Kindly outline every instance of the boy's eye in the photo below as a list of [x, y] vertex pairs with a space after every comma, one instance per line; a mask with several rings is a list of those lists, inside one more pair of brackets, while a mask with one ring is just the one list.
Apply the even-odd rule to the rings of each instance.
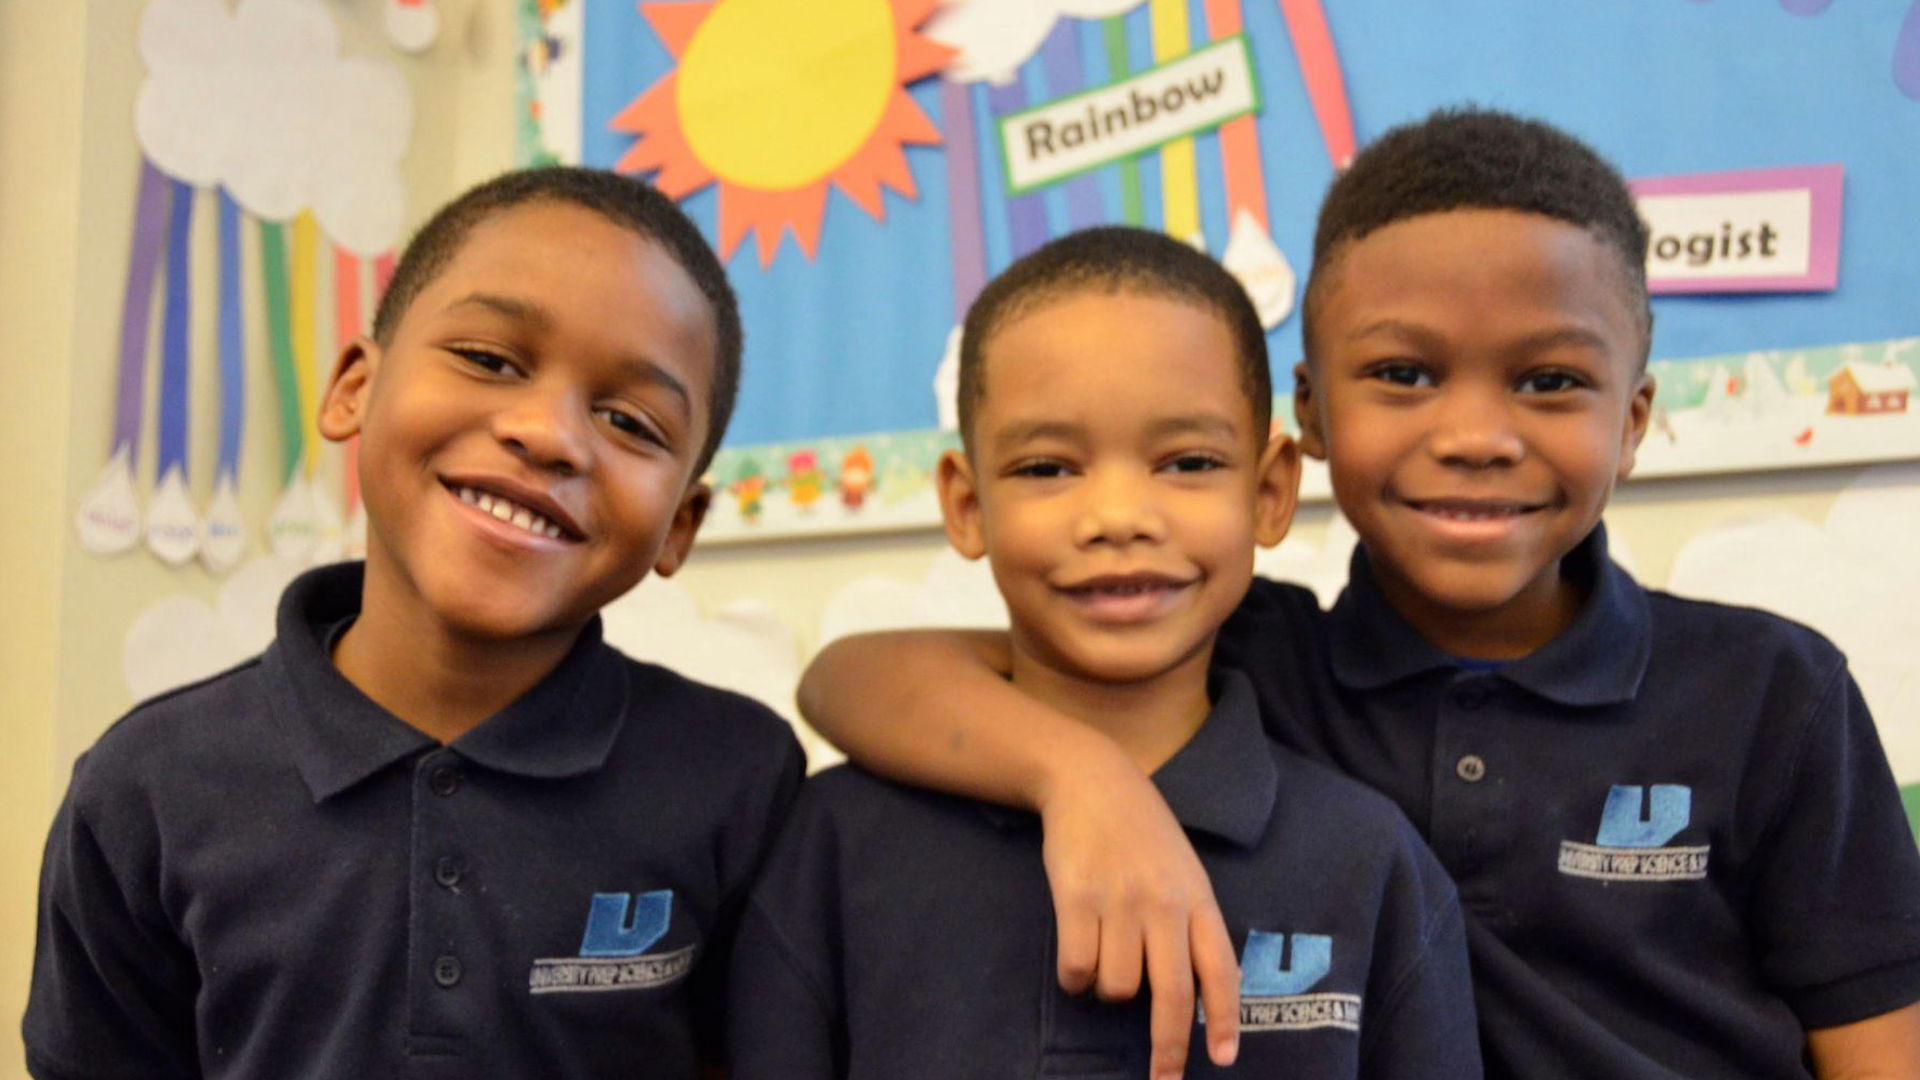
[[665, 447], [666, 441], [654, 428], [638, 417], [619, 409], [608, 407], [604, 407], [595, 411], [605, 418], [608, 424], [623, 434], [660, 446]]
[[512, 362], [497, 354], [483, 349], [467, 348], [457, 348], [450, 350], [473, 366], [493, 374], [506, 374], [519, 371]]
[[1586, 385], [1586, 381], [1574, 373], [1563, 371], [1550, 370], [1531, 373], [1523, 377], [1518, 384], [1518, 389], [1524, 393], [1547, 394], [1563, 393]]
[[1035, 479], [1048, 479], [1064, 477], [1069, 473], [1068, 467], [1060, 461], [1039, 460], [1019, 463], [1007, 471], [1010, 476]]
[[1217, 456], [1203, 453], [1189, 453], [1176, 456], [1161, 467], [1167, 471], [1177, 473], [1198, 473], [1220, 469], [1225, 467], [1226, 462]]
[[1397, 387], [1418, 388], [1430, 387], [1436, 384], [1431, 372], [1420, 366], [1409, 363], [1391, 362], [1378, 365], [1371, 370], [1370, 374], [1375, 379]]

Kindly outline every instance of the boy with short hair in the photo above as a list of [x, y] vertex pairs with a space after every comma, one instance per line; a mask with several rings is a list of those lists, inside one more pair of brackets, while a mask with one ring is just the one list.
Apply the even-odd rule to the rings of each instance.
[[[1271, 732], [1284, 743], [1387, 794], [1409, 814], [1457, 882], [1467, 919], [1489, 1076], [1603, 1078], [1920, 1076], [1920, 860], [1868, 712], [1839, 652], [1812, 631], [1770, 615], [1646, 591], [1607, 558], [1601, 515], [1614, 482], [1628, 474], [1651, 407], [1645, 230], [1620, 175], [1583, 144], [1546, 125], [1492, 112], [1444, 112], [1381, 137], [1333, 185], [1320, 216], [1295, 401], [1306, 452], [1327, 459], [1337, 501], [1360, 535], [1349, 587], [1329, 613], [1301, 588], [1259, 581], [1220, 635], [1220, 655], [1251, 675]], [[1154, 832], [1154, 817], [1066, 778], [1092, 771], [1109, 787], [1142, 786], [1107, 764], [1118, 756], [1083, 739], [1070, 757], [1038, 758], [1061, 721], [996, 686], [964, 649], [934, 637], [838, 645], [809, 678], [808, 712], [855, 753], [935, 782], [991, 768], [1027, 781], [1010, 799], [1043, 802], [1071, 850], [1052, 859], [1056, 878], [1141, 880], [1172, 860], [1163, 843], [1134, 855], [1147, 866], [1116, 871], [1098, 843]], [[900, 735], [876, 725], [903, 714], [916, 723]], [[940, 689], [917, 697], [892, 671]], [[956, 670], [929, 681], [928, 661]], [[974, 639], [990, 663], [997, 641]]]
[[374, 334], [344, 347], [322, 406], [321, 430], [334, 441], [360, 436], [360, 477], [369, 519], [367, 562], [312, 570], [286, 590], [274, 642], [258, 660], [137, 707], [81, 758], [48, 842], [32, 990], [24, 1027], [30, 1070], [41, 1079], [124, 1077], [696, 1076], [723, 1051], [725, 958], [747, 885], [800, 780], [802, 759], [789, 727], [759, 705], [622, 656], [601, 642], [597, 611], [653, 570], [670, 575], [684, 562], [710, 496], [699, 478], [727, 423], [738, 380], [742, 331], [724, 271], [690, 220], [647, 184], [606, 172], [557, 168], [509, 174], [473, 189], [439, 212], [409, 246], [377, 315]]
[[[1070, 235], [1036, 250], [987, 287], [967, 317], [961, 350], [960, 409], [965, 452], [944, 457], [938, 478], [948, 537], [964, 556], [987, 556], [1012, 620], [1012, 688], [1104, 734], [1159, 786], [1214, 878], [1230, 939], [1244, 947], [1238, 1076], [1468, 1079], [1480, 1071], [1458, 904], [1440, 866], [1387, 801], [1276, 746], [1265, 736], [1247, 677], [1210, 664], [1214, 636], [1251, 581], [1254, 545], [1278, 543], [1293, 512], [1299, 458], [1289, 438], [1267, 439], [1270, 392], [1264, 335], [1249, 300], [1231, 276], [1201, 253], [1160, 234], [1110, 227]], [[732, 1063], [737, 1080], [1001, 1078], [1026, 1075], [1139, 1076], [1148, 1062], [1147, 1010], [1064, 994], [1055, 984], [1053, 923], [1033, 820], [986, 804], [910, 789], [845, 766], [812, 780], [751, 898], [733, 963]]]

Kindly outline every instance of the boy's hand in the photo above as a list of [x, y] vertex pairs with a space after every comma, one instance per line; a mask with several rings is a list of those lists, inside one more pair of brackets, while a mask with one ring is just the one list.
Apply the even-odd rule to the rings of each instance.
[[1070, 994], [1093, 990], [1106, 1000], [1130, 1000], [1140, 989], [1143, 955], [1152, 997], [1152, 1080], [1177, 1079], [1184, 1073], [1193, 1021], [1195, 978], [1205, 1007], [1209, 1056], [1216, 1065], [1229, 1066], [1237, 1056], [1240, 974], [1233, 946], [1206, 874], [1187, 838], [1151, 782], [1120, 754], [1103, 766], [1087, 762], [1053, 780], [1039, 806], [1044, 828], [1044, 860], [1053, 891], [1058, 929], [1058, 979]]

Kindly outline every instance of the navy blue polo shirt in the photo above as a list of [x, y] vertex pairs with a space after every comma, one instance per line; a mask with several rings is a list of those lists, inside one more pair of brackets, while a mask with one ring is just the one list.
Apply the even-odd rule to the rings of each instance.
[[1466, 913], [1489, 1077], [1805, 1078], [1804, 1030], [1862, 1020], [1920, 1000], [1920, 860], [1872, 721], [1839, 651], [1813, 631], [1773, 615], [1646, 591], [1607, 557], [1604, 530], [1597, 530], [1564, 564], [1590, 591], [1576, 622], [1530, 656], [1484, 671], [1460, 664], [1429, 644], [1387, 604], [1360, 549], [1346, 591], [1325, 615], [1305, 589], [1261, 580], [1221, 633], [1219, 654], [1250, 673], [1271, 731], [1286, 744], [1387, 794], [1408, 814], [1454, 878]]
[[[733, 959], [731, 1040], [733, 1080], [815, 1080], [821, 1078], [956, 1080], [1040, 1076], [1113, 1079], [1144, 1076], [1149, 1056], [1148, 1001], [1110, 1005], [1057, 987], [1055, 922], [1036, 817], [894, 784], [848, 766], [810, 781], [752, 896]], [[1251, 689], [1239, 674], [1222, 671], [1210, 719], [1153, 778], [1193, 841], [1209, 874], [1243, 965], [1240, 1064], [1224, 1072], [1194, 1056], [1188, 1076], [1471, 1078], [1480, 1072], [1460, 912], [1444, 872], [1397, 811], [1378, 796], [1277, 746], [1263, 733]]]
[[692, 1077], [723, 1048], [726, 955], [749, 882], [801, 779], [802, 756], [788, 726], [752, 701], [625, 658], [601, 642], [597, 619], [548, 678], [504, 710], [444, 747], [383, 710], [341, 677], [329, 659], [329, 639], [360, 607], [362, 568], [352, 564], [313, 571], [292, 584], [281, 601], [276, 640], [260, 659], [134, 709], [80, 759], [50, 837], [43, 873], [38, 941], [24, 1032], [32, 1074], [43, 1079], [181, 1077]]

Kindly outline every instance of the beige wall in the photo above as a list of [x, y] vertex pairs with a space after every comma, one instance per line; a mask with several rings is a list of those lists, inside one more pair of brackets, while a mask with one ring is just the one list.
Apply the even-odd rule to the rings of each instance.
[[[0, 0], [0, 354], [10, 414], [0, 428], [0, 472], [9, 511], [0, 523], [0, 604], [8, 617], [0, 639], [0, 717], [6, 718], [0, 768], [4, 838], [0, 845], [0, 1079], [24, 1076], [17, 1033], [29, 965], [41, 844], [74, 757], [130, 704], [120, 671], [120, 642], [134, 614], [161, 596], [186, 591], [211, 599], [216, 583], [197, 566], [171, 571], [142, 553], [104, 560], [79, 551], [68, 522], [104, 458], [110, 436], [119, 315], [139, 161], [133, 131], [133, 103], [144, 72], [136, 47], [140, 0]], [[438, 0], [447, 28], [438, 46], [420, 57], [396, 60], [412, 87], [417, 125], [404, 169], [414, 221], [472, 180], [511, 165], [513, 21], [510, 0]], [[392, 58], [379, 22], [381, 0], [330, 0], [345, 54]], [[278, 485], [267, 469], [255, 469], [242, 488], [250, 515], [263, 515]], [[257, 423], [248, 434], [247, 462], [274, 460], [277, 433]], [[269, 381], [252, 379], [248, 416], [273, 415]], [[212, 308], [196, 304], [196, 352], [211, 353]], [[197, 424], [193, 460], [207, 462], [214, 452], [213, 431]], [[196, 371], [195, 402], [210, 401], [215, 388]], [[204, 504], [209, 482], [203, 474], [195, 491]]]
[[0, 761], [0, 967], [0, 1075], [22, 1075], [13, 1020], [22, 1010], [34, 920], [34, 893], [40, 849], [54, 794], [52, 718], [56, 709], [67, 424], [74, 315], [76, 193], [71, 184], [42, 182], [51, 175], [74, 176], [79, 158], [83, 44], [86, 19], [82, 6], [0, 0], [0, 350], [12, 406], [0, 432], [0, 486], [12, 512], [0, 517], [0, 607], [8, 613], [6, 632], [0, 634], [0, 714], [6, 725]]
[[[0, 774], [6, 828], [0, 850], [0, 1077], [21, 1076], [15, 1021], [23, 1005], [40, 843], [71, 762], [129, 702], [119, 665], [121, 640], [133, 615], [160, 596], [185, 590], [210, 598], [216, 583], [197, 567], [171, 572], [143, 554], [104, 561], [77, 550], [67, 522], [107, 450], [118, 315], [137, 166], [131, 107], [143, 73], [134, 44], [140, 2], [129, 0], [0, 0], [0, 326], [10, 414], [0, 429], [0, 460], [9, 510], [0, 526], [0, 600], [8, 615], [0, 636], [0, 713], [7, 723]], [[462, 187], [512, 164], [513, 36], [512, 0], [438, 0], [447, 26], [440, 43], [424, 57], [400, 61], [416, 96], [416, 129], [406, 171], [414, 220]], [[744, 598], [764, 601], [809, 641], [828, 596], [856, 577], [874, 573], [917, 579], [944, 542], [934, 533], [763, 546], [712, 547], [701, 551], [683, 578], [706, 607]], [[1611, 519], [1649, 581], [1662, 582], [1678, 545], [1708, 524], [1756, 511], [1781, 510], [1819, 521], [1853, 470], [1643, 484], [1622, 492]], [[378, 32], [378, 0], [331, 0], [348, 54], [391, 56]], [[274, 478], [255, 468], [243, 494], [251, 513], [260, 513], [273, 497]], [[262, 423], [249, 434], [248, 462], [273, 460], [275, 432]], [[1311, 540], [1325, 527], [1325, 508], [1307, 508], [1299, 529]], [[250, 416], [271, 415], [270, 387], [256, 378]], [[197, 461], [212, 453], [211, 441], [195, 446]]]

